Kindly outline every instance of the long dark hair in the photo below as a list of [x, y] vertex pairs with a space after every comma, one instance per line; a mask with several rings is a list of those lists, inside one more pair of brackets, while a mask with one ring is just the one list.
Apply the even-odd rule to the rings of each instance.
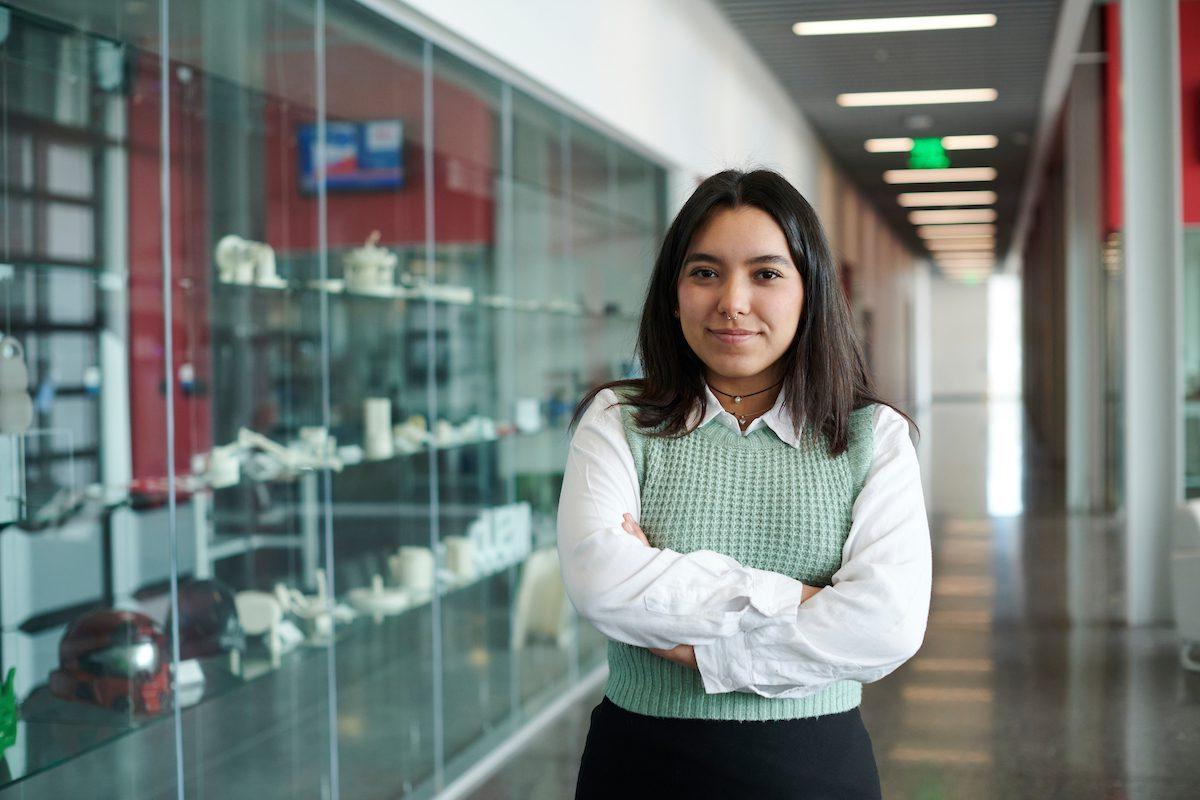
[[[823, 436], [830, 456], [838, 456], [848, 448], [850, 412], [876, 402], [896, 408], [878, 396], [852, 325], [848, 302], [837, 278], [833, 256], [815, 210], [784, 177], [770, 170], [739, 171], [730, 169], [710, 176], [697, 187], [670, 225], [656, 259], [639, 325], [637, 349], [645, 378], [610, 381], [591, 389], [576, 407], [570, 425], [574, 427], [597, 394], [606, 388], [628, 389], [620, 405], [635, 406], [634, 421], [653, 436], [686, 436], [689, 411], [705, 401], [704, 364], [688, 345], [673, 312], [677, 305], [677, 287], [684, 259], [694, 234], [718, 210], [752, 206], [769, 214], [782, 229], [803, 283], [804, 299], [796, 336], [783, 356], [783, 393], [796, 431], [805, 420], [804, 435]], [[911, 417], [895, 409], [915, 426]]]

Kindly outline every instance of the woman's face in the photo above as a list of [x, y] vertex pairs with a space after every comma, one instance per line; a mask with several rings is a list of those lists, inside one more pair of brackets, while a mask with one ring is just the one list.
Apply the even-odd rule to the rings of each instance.
[[678, 314], [685, 339], [708, 369], [708, 379], [730, 392], [747, 392], [763, 388], [778, 381], [779, 362], [796, 334], [805, 296], [801, 276], [792, 259], [783, 232], [771, 216], [756, 207], [717, 210], [692, 237], [678, 283]]

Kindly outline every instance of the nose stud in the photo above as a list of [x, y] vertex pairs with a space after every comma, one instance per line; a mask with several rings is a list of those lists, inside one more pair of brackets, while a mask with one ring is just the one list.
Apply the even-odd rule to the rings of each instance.
[[728, 321], [734, 321], [735, 318], [742, 315], [743, 312], [737, 312], [734, 316], [730, 316], [727, 312], [725, 315]]

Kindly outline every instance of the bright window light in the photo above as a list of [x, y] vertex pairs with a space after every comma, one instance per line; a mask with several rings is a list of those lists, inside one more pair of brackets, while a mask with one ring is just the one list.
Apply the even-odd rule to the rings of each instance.
[[798, 22], [793, 25], [793, 31], [797, 36], [876, 33], [993, 27], [997, 20], [995, 14], [960, 14], [948, 15], [860, 19], [851, 19]]
[[989, 181], [996, 180], [996, 170], [991, 167], [955, 167], [941, 169], [898, 169], [885, 171], [883, 178], [886, 183], [895, 184]]
[[995, 203], [997, 198], [996, 193], [992, 191], [946, 191], [944, 192], [915, 192], [901, 193], [897, 198], [899, 204], [904, 207], [964, 206], [977, 205], [991, 205]]
[[944, 149], [951, 150], [994, 149], [998, 143], [998, 138], [994, 135], [959, 135], [943, 137], [941, 141]]
[[845, 93], [837, 95], [836, 100], [837, 104], [844, 107], [942, 104], [951, 103], [989, 102], [997, 100], [998, 92], [993, 88], [978, 88], [972, 89], [932, 90], [880, 92]]
[[915, 225], [974, 223], [987, 223], [994, 222], [997, 216], [995, 210], [991, 209], [929, 209], [909, 212], [909, 221]]
[[962, 225], [940, 225], [917, 228], [917, 235], [925, 240], [938, 239], [947, 239], [983, 236], [993, 236], [995, 232], [995, 226], [991, 224], [966, 224]]
[[995, 240], [990, 237], [970, 237], [972, 238], [946, 239], [937, 239], [926, 242], [926, 246], [930, 251], [937, 252], [973, 250], [995, 250]]

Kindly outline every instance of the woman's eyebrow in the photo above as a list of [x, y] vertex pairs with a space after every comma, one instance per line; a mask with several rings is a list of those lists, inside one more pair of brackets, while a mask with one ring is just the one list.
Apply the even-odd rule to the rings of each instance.
[[[752, 265], [769, 264], [780, 266], [792, 266], [791, 260], [781, 255], [773, 254], [764, 254], [749, 259], [745, 262]], [[685, 259], [684, 266], [694, 262], [707, 262], [722, 265], [724, 262], [716, 256], [701, 252], [697, 252], [688, 255]]]

